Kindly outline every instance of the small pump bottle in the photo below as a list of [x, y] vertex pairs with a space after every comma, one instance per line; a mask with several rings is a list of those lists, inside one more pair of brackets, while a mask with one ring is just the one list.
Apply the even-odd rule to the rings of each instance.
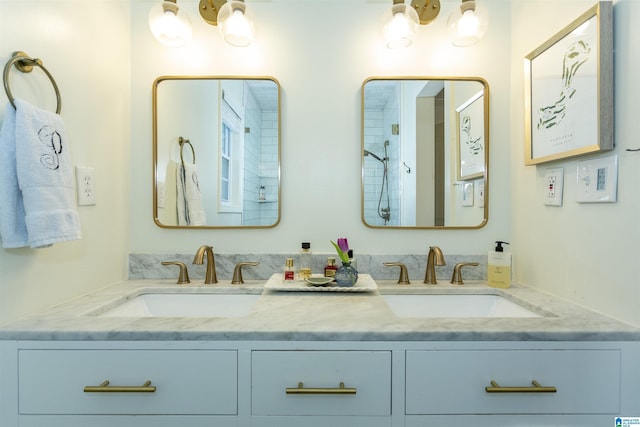
[[264, 186], [262, 184], [259, 189], [259, 201], [265, 201], [266, 199], [266, 191]]
[[328, 257], [326, 267], [325, 265], [324, 272], [324, 277], [326, 277], [335, 278], [337, 267], [335, 262], [335, 258], [331, 257]]
[[353, 250], [351, 249], [348, 250], [348, 255], [349, 261], [352, 267], [357, 270], [357, 261], [355, 257], [354, 258]]
[[509, 244], [506, 242], [500, 241], [496, 241], [496, 246], [494, 251], [488, 251], [487, 281], [489, 286], [497, 288], [510, 288], [511, 270], [511, 254], [504, 251], [503, 244]]
[[300, 258], [299, 256], [298, 278], [301, 280], [311, 277], [312, 273], [312, 267], [311, 269], [312, 259], [311, 244], [308, 242], [302, 242], [301, 247]]
[[286, 260], [285, 267], [283, 273], [283, 282], [286, 283], [291, 283], [295, 281], [295, 272], [293, 258], [287, 258]]

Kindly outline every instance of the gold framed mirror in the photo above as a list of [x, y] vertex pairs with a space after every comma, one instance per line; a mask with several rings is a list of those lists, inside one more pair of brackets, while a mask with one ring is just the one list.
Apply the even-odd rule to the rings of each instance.
[[362, 154], [361, 217], [365, 225], [372, 228], [456, 229], [484, 227], [488, 220], [489, 128], [489, 85], [484, 79], [477, 77], [370, 77], [363, 82], [361, 90], [362, 100], [361, 144]]
[[272, 77], [204, 76], [161, 76], [153, 82], [153, 216], [157, 226], [168, 228], [267, 228], [276, 226], [280, 220], [280, 134], [280, 84]]

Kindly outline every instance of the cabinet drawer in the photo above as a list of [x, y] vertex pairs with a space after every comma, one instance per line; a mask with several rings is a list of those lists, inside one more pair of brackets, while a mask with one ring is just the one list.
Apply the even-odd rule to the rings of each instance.
[[[575, 414], [618, 413], [620, 397], [620, 352], [616, 350], [489, 350], [485, 351], [408, 351], [406, 355], [406, 414], [512, 414], [519, 413], [542, 414]], [[516, 391], [489, 393], [484, 387], [490, 387], [492, 379], [501, 387], [533, 387], [532, 381], [536, 381], [543, 387], [556, 387], [556, 392], [521, 392]]]
[[[237, 413], [237, 352], [230, 351], [133, 350], [20, 350], [19, 355], [19, 409], [21, 414], [213, 414], [233, 415]], [[85, 386], [98, 386], [107, 379], [111, 387], [125, 386], [118, 392], [102, 388], [95, 392], [85, 392]], [[127, 387], [143, 385], [147, 381], [151, 381], [148, 387], [136, 390]], [[149, 387], [155, 387], [155, 391], [150, 391]]]
[[[253, 351], [252, 356], [252, 415], [389, 415], [391, 402], [391, 353], [387, 351], [378, 352], [346, 351]], [[340, 389], [340, 383], [344, 383], [344, 389]]]

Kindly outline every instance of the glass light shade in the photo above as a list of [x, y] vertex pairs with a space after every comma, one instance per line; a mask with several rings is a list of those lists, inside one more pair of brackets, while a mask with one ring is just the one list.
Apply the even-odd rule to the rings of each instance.
[[394, 4], [382, 17], [382, 25], [383, 37], [388, 48], [391, 49], [403, 48], [411, 45], [419, 27], [419, 17], [416, 11], [410, 6], [402, 4]]
[[460, 47], [465, 47], [473, 45], [479, 42], [486, 32], [489, 22], [489, 14], [487, 8], [476, 1], [468, 0], [463, 2], [460, 6], [455, 8], [450, 15], [447, 22], [448, 31], [454, 45]]
[[165, 1], [161, 4], [159, 3], [150, 10], [148, 22], [150, 29], [155, 38], [161, 43], [167, 46], [174, 47], [180, 47], [185, 45], [191, 39], [192, 33], [191, 23], [189, 18], [185, 11], [179, 9], [176, 3], [169, 1]]
[[240, 47], [244, 47], [248, 46], [252, 43], [254, 35], [254, 25], [249, 15], [247, 16], [246, 6], [243, 1], [231, 0], [223, 5], [218, 14], [218, 26], [222, 36], [226, 42], [234, 46]]

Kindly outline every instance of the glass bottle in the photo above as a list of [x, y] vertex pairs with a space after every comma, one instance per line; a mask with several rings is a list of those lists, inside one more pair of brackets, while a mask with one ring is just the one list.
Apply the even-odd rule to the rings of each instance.
[[288, 283], [294, 282], [295, 280], [295, 272], [293, 258], [287, 258], [286, 260], [285, 267], [283, 273], [283, 282]]
[[324, 277], [328, 277], [335, 278], [337, 268], [334, 257], [328, 257], [326, 267], [325, 265], [324, 272]]
[[311, 244], [308, 242], [302, 242], [301, 247], [300, 258], [299, 256], [298, 278], [302, 280], [311, 277], [312, 273], [312, 269], [311, 267], [312, 263], [312, 259]]

